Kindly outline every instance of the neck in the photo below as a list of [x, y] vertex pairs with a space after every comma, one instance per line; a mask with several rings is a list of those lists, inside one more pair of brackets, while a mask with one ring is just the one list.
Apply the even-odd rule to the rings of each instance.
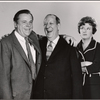
[[58, 34], [53, 37], [48, 37], [48, 40], [53, 41], [59, 36]]
[[91, 43], [90, 42], [92, 38], [93, 37], [86, 39], [82, 39], [83, 44], [87, 43]]
[[82, 43], [83, 50], [85, 50], [91, 41], [92, 37], [88, 39], [82, 39], [83, 45]]

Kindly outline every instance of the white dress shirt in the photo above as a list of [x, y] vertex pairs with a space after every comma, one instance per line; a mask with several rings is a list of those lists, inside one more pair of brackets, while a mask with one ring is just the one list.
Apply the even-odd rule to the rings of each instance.
[[[25, 53], [28, 58], [27, 48], [26, 50], [26, 45], [24, 37], [23, 37], [16, 31], [15, 30], [15, 35], [17, 38]], [[34, 46], [29, 44], [32, 55], [34, 63], [36, 63], [36, 52], [34, 48]]]

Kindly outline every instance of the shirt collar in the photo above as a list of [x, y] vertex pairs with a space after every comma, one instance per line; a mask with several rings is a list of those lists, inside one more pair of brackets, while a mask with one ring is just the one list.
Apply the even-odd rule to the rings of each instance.
[[56, 40], [55, 38], [52, 42], [56, 45], [60, 37], [58, 36], [57, 35]]
[[[58, 36], [51, 42], [56, 45], [60, 37]], [[48, 45], [50, 41], [48, 39]]]
[[[55, 38], [52, 42], [53, 49], [54, 49], [60, 37], [58, 36], [57, 35], [56, 40]], [[47, 45], [48, 46], [50, 42], [50, 40], [48, 40]]]
[[17, 38], [19, 40], [23, 42], [25, 42], [25, 41], [24, 37], [20, 35], [17, 31], [15, 31], [15, 35]]

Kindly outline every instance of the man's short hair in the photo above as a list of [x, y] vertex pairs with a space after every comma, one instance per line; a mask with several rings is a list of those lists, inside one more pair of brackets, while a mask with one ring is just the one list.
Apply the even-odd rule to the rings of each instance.
[[60, 24], [60, 18], [58, 17], [54, 14], [48, 14], [45, 18], [45, 19], [49, 16], [54, 16], [56, 20], [56, 23], [59, 24]]
[[19, 10], [14, 16], [13, 21], [17, 23], [19, 18], [19, 15], [22, 14], [30, 14], [32, 16], [32, 20], [33, 20], [33, 16], [29, 10], [25, 9], [21, 10]]

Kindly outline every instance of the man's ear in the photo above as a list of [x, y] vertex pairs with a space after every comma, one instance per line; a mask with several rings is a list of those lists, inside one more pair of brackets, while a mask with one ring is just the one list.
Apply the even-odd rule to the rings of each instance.
[[62, 25], [58, 24], [58, 30], [60, 30], [61, 26]]
[[14, 24], [15, 30], [17, 27], [17, 23], [15, 21]]

